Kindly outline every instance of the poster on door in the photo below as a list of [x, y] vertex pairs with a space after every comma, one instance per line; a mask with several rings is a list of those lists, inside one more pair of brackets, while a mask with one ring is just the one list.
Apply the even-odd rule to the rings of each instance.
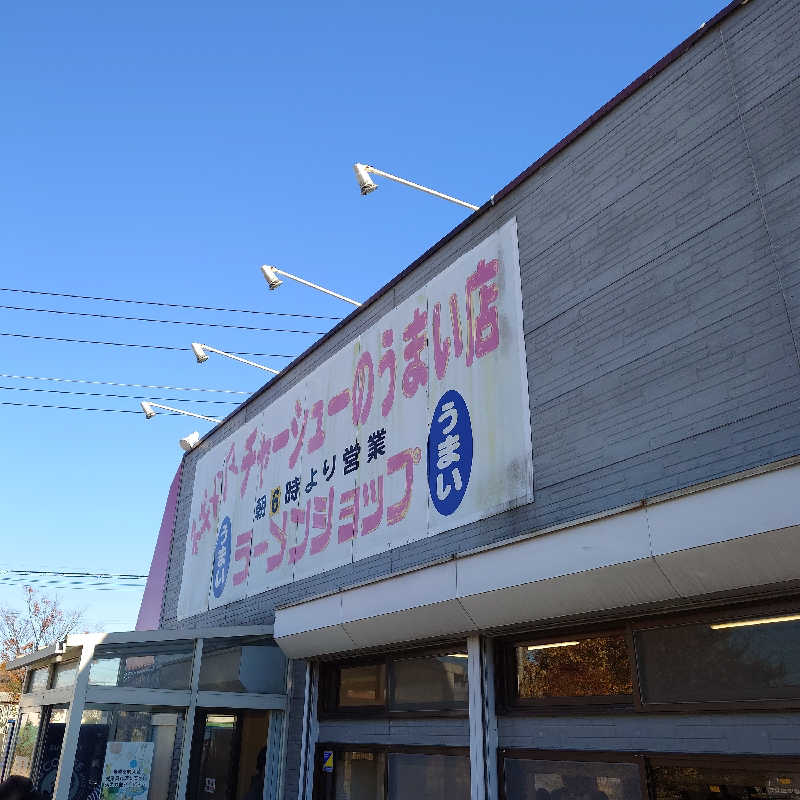
[[446, 531], [532, 501], [533, 477], [529, 402], [516, 219], [512, 219], [452, 262], [447, 268], [389, 311], [295, 385], [197, 460], [178, 609], [180, 619]]
[[103, 767], [100, 800], [146, 800], [149, 790], [154, 746], [154, 742], [107, 742], [106, 755]]

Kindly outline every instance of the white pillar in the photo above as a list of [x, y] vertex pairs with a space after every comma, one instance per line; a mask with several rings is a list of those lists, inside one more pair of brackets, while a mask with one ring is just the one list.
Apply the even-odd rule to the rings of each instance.
[[477, 635], [468, 637], [469, 714], [471, 800], [498, 800], [497, 750], [497, 725], [495, 707], [494, 653], [492, 640]]
[[82, 714], [84, 709], [91, 664], [94, 654], [95, 643], [102, 637], [87, 637], [83, 644], [70, 705], [68, 710], [61, 751], [53, 794], [53, 800], [68, 800], [81, 723]]

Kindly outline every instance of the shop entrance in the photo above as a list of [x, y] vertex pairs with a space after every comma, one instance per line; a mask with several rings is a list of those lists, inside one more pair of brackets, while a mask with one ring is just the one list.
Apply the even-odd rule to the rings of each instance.
[[269, 713], [265, 711], [221, 709], [212, 710], [198, 709], [195, 716], [194, 737], [192, 747], [192, 759], [189, 783], [189, 796], [191, 800], [262, 800], [269, 724]]

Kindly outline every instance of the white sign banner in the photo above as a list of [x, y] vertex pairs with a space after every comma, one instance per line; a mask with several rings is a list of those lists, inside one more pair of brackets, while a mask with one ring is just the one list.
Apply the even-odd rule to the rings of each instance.
[[102, 800], [146, 800], [149, 791], [154, 742], [108, 742], [103, 770], [100, 796]]
[[533, 500], [533, 476], [530, 421], [516, 220], [511, 220], [454, 263], [197, 461], [178, 612], [180, 619], [448, 530]]

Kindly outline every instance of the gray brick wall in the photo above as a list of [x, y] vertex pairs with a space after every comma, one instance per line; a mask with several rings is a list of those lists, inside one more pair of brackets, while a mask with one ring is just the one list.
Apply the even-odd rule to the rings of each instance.
[[662, 713], [651, 715], [646, 714], [582, 717], [572, 715], [557, 717], [505, 717], [498, 720], [499, 747], [504, 748], [521, 748], [563, 750], [602, 750], [636, 752], [747, 754], [769, 756], [794, 755], [800, 752], [800, 713], [768, 714], [741, 714], [707, 715]]
[[[533, 504], [253, 597], [180, 623], [188, 626], [272, 622], [277, 605], [408, 568], [444, 556], [800, 453], [800, 137], [800, 0], [752, 0], [730, 16], [450, 240], [224, 426], [186, 458], [162, 620], [164, 627], [175, 627], [194, 470], [199, 457], [513, 215], [518, 221], [536, 496]], [[748, 716], [740, 724], [729, 717], [628, 717], [612, 720], [503, 720], [500, 743], [560, 747], [644, 747], [670, 749], [670, 741], [696, 741], [698, 749], [772, 753], [798, 751], [796, 715]], [[425, 727], [366, 723], [356, 732], [325, 722], [320, 737], [373, 736], [393, 741], [424, 734]], [[295, 689], [290, 716], [290, 761], [298, 741], [303, 689]], [[287, 764], [286, 797], [294, 797], [297, 765]]]
[[323, 743], [404, 745], [469, 747], [469, 725], [467, 719], [444, 719], [438, 718], [409, 720], [398, 719], [331, 721], [320, 722], [318, 742]]
[[273, 400], [511, 216], [518, 217], [525, 331], [533, 437], [535, 503], [212, 611], [187, 624], [270, 623], [277, 605], [417, 565], [456, 552], [800, 453], [800, 367], [796, 337], [800, 324], [800, 144], [796, 132], [800, 95], [800, 2], [796, 0], [753, 0], [728, 18], [414, 270], [212, 436], [187, 458], [164, 606], [163, 625], [174, 627], [195, 463], [202, 454]]

